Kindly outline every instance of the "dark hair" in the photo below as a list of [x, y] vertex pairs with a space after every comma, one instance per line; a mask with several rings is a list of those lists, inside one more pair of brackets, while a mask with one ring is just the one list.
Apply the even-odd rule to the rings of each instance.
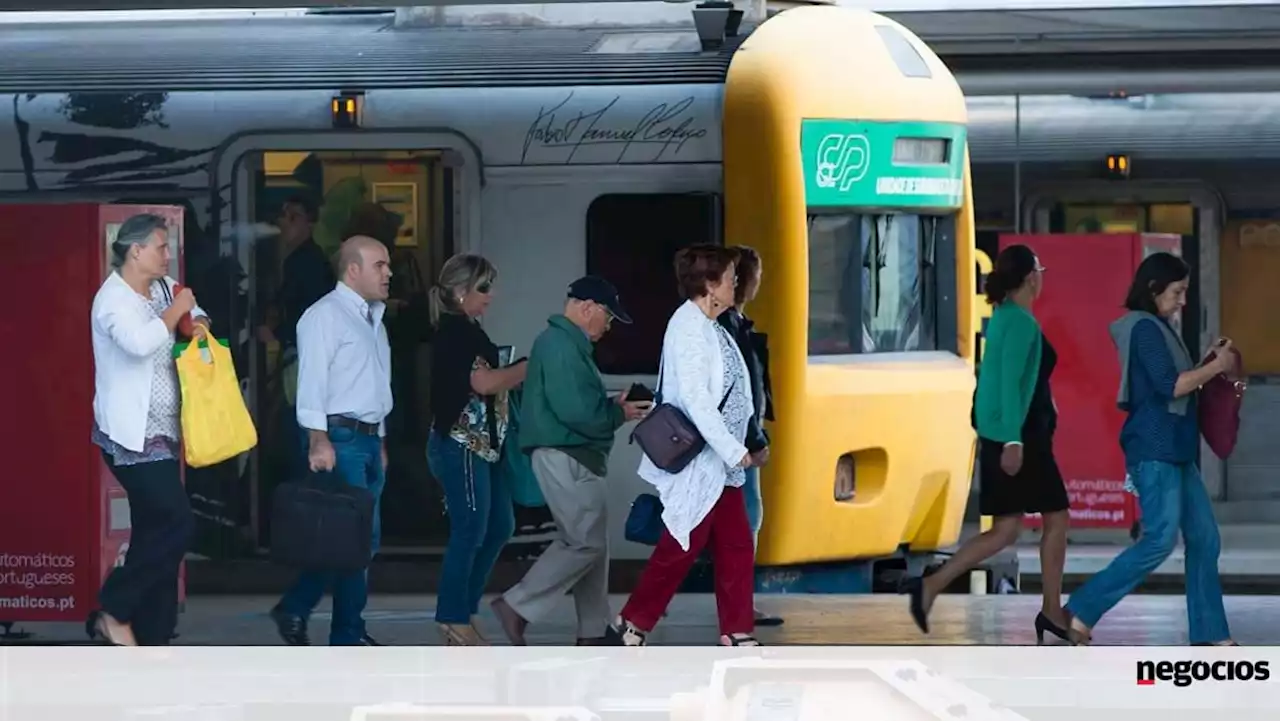
[[737, 260], [737, 252], [724, 246], [702, 244], [689, 246], [677, 252], [674, 265], [681, 297], [685, 299], [695, 299], [705, 296], [709, 293], [709, 285], [721, 279], [729, 265]]
[[165, 218], [152, 214], [139, 214], [130, 217], [121, 224], [111, 246], [111, 258], [112, 266], [117, 269], [123, 266], [132, 246], [146, 244], [154, 233], [159, 230], [167, 231], [167, 222]]
[[986, 277], [984, 289], [988, 303], [994, 306], [1006, 300], [1009, 294], [1021, 287], [1028, 276], [1036, 270], [1038, 264], [1035, 253], [1026, 245], [1011, 245], [1002, 250], [997, 257], [992, 270]]
[[734, 246], [730, 249], [737, 254], [736, 269], [739, 280], [735, 288], [734, 303], [741, 306], [746, 300], [746, 292], [749, 284], [754, 278], [756, 273], [761, 266], [760, 256], [753, 248], [746, 246]]
[[319, 214], [317, 204], [311, 199], [303, 195], [293, 195], [284, 201], [283, 206], [289, 206], [291, 205], [299, 207], [310, 222], [314, 223], [318, 221]]
[[1154, 299], [1161, 294], [1172, 284], [1186, 279], [1190, 272], [1189, 266], [1182, 259], [1167, 252], [1158, 252], [1144, 259], [1137, 269], [1124, 303], [1127, 309], [1133, 311], [1143, 311], [1156, 315], [1160, 315]]

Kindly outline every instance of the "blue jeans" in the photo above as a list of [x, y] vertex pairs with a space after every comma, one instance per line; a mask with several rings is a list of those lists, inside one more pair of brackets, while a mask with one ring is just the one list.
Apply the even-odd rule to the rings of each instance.
[[759, 477], [760, 473], [759, 468], [754, 466], [745, 470], [746, 480], [743, 486], [743, 491], [749, 527], [752, 533], [753, 541], [753, 546], [758, 548], [758, 538], [763, 519], [763, 511]]
[[1128, 469], [1137, 492], [1142, 514], [1142, 535], [1138, 541], [1124, 551], [1072, 595], [1065, 609], [1090, 628], [1171, 554], [1181, 529], [1185, 547], [1185, 576], [1190, 643], [1211, 643], [1230, 639], [1217, 563], [1220, 551], [1220, 537], [1210, 500], [1194, 463], [1177, 465], [1145, 460]]
[[[321, 572], [303, 572], [278, 604], [279, 611], [306, 619], [329, 587], [333, 588], [333, 613], [330, 631], [330, 645], [357, 645], [366, 633], [362, 615], [368, 597], [367, 570], [348, 574]], [[351, 485], [366, 487], [374, 495], [373, 524], [371, 552], [375, 556], [380, 546], [380, 497], [385, 484], [385, 474], [381, 458], [381, 440], [378, 436], [361, 435], [348, 428], [331, 428], [328, 435], [335, 452], [337, 472]], [[303, 439], [310, 435], [303, 430]]]
[[432, 473], [443, 487], [450, 528], [441, 573], [435, 619], [438, 623], [464, 625], [470, 623], [472, 615], [476, 614], [491, 572], [503, 548], [515, 532], [514, 507], [509, 487], [502, 478], [496, 464], [489, 463], [456, 441], [432, 430], [428, 445], [428, 461]]

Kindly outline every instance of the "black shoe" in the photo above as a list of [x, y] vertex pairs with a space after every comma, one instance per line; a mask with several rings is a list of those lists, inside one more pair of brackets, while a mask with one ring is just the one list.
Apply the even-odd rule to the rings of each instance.
[[924, 609], [923, 598], [924, 592], [922, 578], [917, 577], [908, 580], [904, 585], [904, 591], [910, 596], [909, 605], [910, 614], [922, 633], [929, 634], [929, 628], [927, 615]]
[[781, 617], [775, 616], [762, 612], [758, 612], [754, 619], [754, 625], [757, 627], [774, 627], [783, 625], [784, 621]]
[[1038, 644], [1043, 646], [1044, 640], [1043, 638], [1046, 631], [1052, 634], [1062, 640], [1069, 641], [1068, 630], [1058, 625], [1040, 612], [1036, 617], [1034, 626]]
[[386, 644], [379, 642], [366, 633], [364, 633], [356, 645], [367, 646], [385, 646]]
[[107, 633], [107, 627], [103, 619], [105, 612], [98, 610], [91, 613], [86, 621], [85, 629], [90, 639], [97, 643], [113, 646], [125, 646]]
[[279, 636], [288, 646], [310, 646], [311, 642], [307, 633], [307, 619], [287, 613], [277, 606], [271, 610], [270, 615], [276, 625]]
[[617, 646], [647, 646], [647, 634], [642, 632], [633, 625], [624, 620], [619, 621], [616, 625], [612, 623], [607, 626], [602, 645]]

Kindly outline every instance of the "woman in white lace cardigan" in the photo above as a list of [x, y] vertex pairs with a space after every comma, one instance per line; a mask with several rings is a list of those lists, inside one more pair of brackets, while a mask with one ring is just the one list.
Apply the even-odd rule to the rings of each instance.
[[742, 489], [746, 469], [764, 459], [751, 456], [744, 444], [748, 423], [753, 413], [752, 392], [746, 365], [736, 342], [715, 319], [734, 302], [736, 253], [720, 246], [695, 246], [682, 250], [676, 258], [676, 273], [685, 302], [672, 315], [664, 335], [660, 387], [661, 401], [675, 406], [687, 415], [706, 441], [706, 448], [679, 473], [666, 473], [643, 456], [638, 474], [656, 488], [663, 506], [662, 518], [665, 528], [634, 592], [607, 633], [607, 642], [617, 645], [643, 645], [704, 547], [711, 547], [722, 645], [759, 645], [753, 636], [754, 550]]

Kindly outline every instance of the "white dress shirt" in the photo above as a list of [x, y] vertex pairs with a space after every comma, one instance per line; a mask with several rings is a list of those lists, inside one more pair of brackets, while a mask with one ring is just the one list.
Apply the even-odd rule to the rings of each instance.
[[[94, 418], [98, 427], [110, 440], [129, 451], [140, 452], [144, 449], [157, 364], [161, 362], [172, 364], [171, 353], [174, 335], [152, 309], [150, 300], [140, 295], [113, 270], [95, 296], [91, 310], [91, 332], [95, 372]], [[167, 277], [152, 284], [152, 292], [159, 292], [158, 283], [165, 282], [172, 296], [176, 281]], [[193, 317], [208, 317], [203, 309], [196, 307], [190, 312]]]
[[[660, 387], [661, 401], [680, 409], [696, 427], [706, 442], [705, 449], [679, 473], [666, 473], [643, 454], [637, 474], [656, 488], [663, 506], [662, 518], [667, 529], [684, 550], [688, 551], [690, 534], [714, 508], [726, 485], [742, 486], [745, 474], [730, 474], [731, 469], [748, 453], [744, 444], [745, 424], [740, 438], [731, 431], [718, 407], [725, 396], [725, 354], [722, 350], [719, 324], [708, 317], [690, 300], [677, 309], [669, 321], [663, 340]], [[736, 343], [727, 343], [733, 362], [740, 364], [740, 377], [747, 378], [747, 366]], [[753, 408], [750, 383], [743, 383], [745, 408]]]
[[296, 409], [298, 423], [305, 429], [323, 431], [328, 430], [328, 415], [344, 416], [367, 423], [379, 425], [379, 435], [385, 438], [385, 419], [393, 407], [390, 378], [391, 358], [387, 333], [382, 321], [386, 305], [381, 302], [369, 303], [347, 285], [339, 281], [335, 289], [314, 303], [301, 317], [296, 328], [299, 361]]

